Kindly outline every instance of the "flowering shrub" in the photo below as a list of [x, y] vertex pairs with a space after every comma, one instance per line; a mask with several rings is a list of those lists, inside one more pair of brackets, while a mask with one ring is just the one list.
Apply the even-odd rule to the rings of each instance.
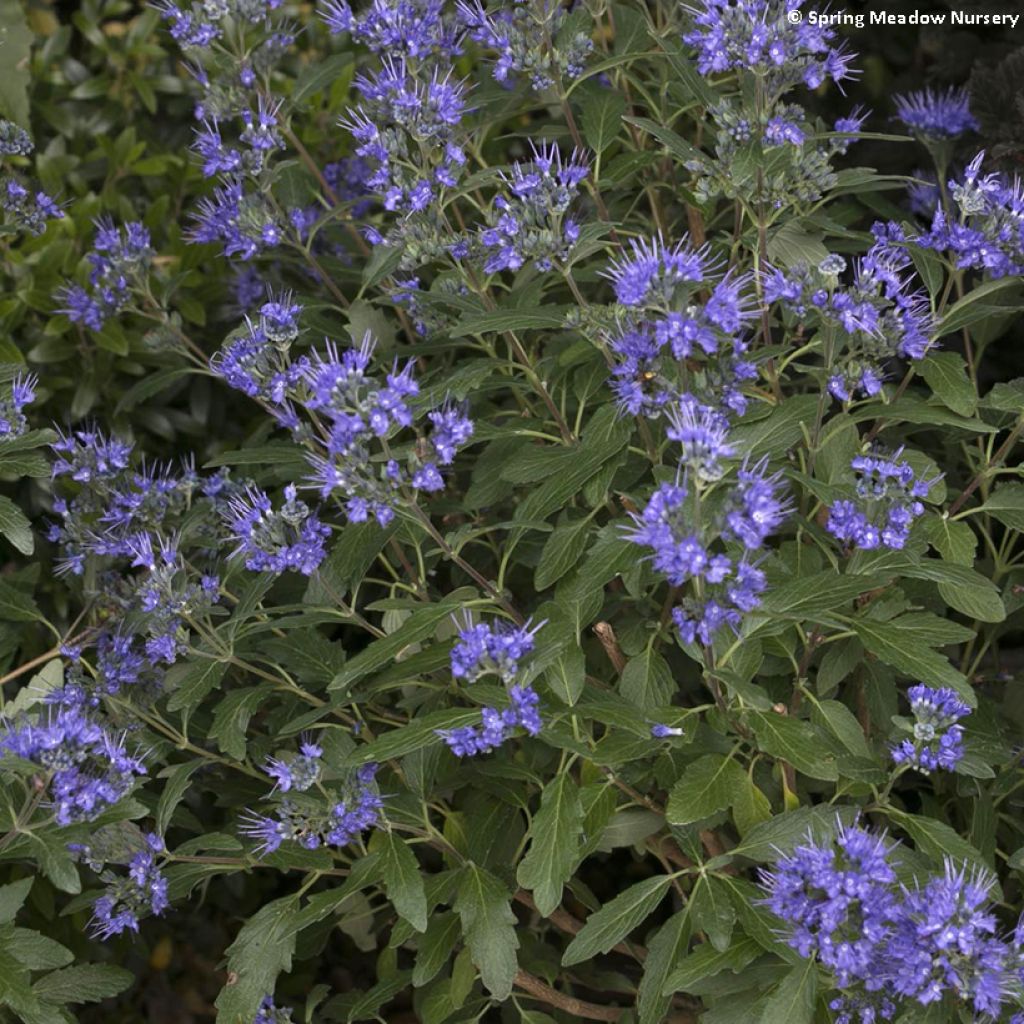
[[[833, 1022], [1024, 1020], [1021, 634], [1024, 383], [999, 371], [1014, 346], [1024, 267], [1024, 188], [987, 152], [966, 92], [927, 85], [872, 112], [845, 98], [860, 75], [855, 50], [801, 0], [696, 0], [691, 4], [331, 0], [314, 9], [282, 0], [163, 0], [144, 8], [116, 0], [84, 4], [71, 27], [15, 17], [3, 43], [23, 53], [0, 97], [5, 298], [0, 306], [0, 544], [0, 1020], [215, 1020], [220, 1024], [351, 1021]], [[911, 174], [883, 174], [855, 162], [863, 145], [909, 153]]]

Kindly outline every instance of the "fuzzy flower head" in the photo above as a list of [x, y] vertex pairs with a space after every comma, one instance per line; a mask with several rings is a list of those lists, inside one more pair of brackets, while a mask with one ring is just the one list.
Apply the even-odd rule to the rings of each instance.
[[976, 1014], [997, 1017], [1012, 987], [1014, 960], [1008, 945], [997, 937], [998, 925], [991, 902], [996, 879], [986, 872], [959, 867], [947, 858], [944, 873], [929, 880], [922, 888], [904, 889], [901, 911], [884, 950], [884, 970], [888, 986], [898, 995], [926, 1006], [942, 999], [946, 992], [969, 1005]]
[[892, 749], [894, 763], [908, 765], [926, 774], [935, 770], [953, 770], [963, 757], [962, 728], [957, 722], [971, 711], [954, 690], [947, 688], [933, 688], [920, 684], [908, 690], [914, 721], [912, 725], [912, 738], [905, 739]]
[[145, 847], [132, 855], [128, 863], [128, 875], [111, 880], [104, 893], [93, 903], [92, 934], [104, 940], [125, 931], [138, 932], [140, 919], [149, 915], [160, 916], [169, 908], [168, 882], [162, 873], [156, 859], [163, 851], [163, 843], [159, 836], [151, 834], [144, 837]]
[[275, 788], [282, 793], [292, 791], [303, 792], [308, 790], [318, 782], [321, 777], [323, 748], [312, 739], [307, 733], [301, 737], [299, 752], [282, 758], [269, 758], [263, 770], [275, 780]]
[[7, 753], [32, 762], [48, 774], [48, 790], [58, 826], [92, 820], [125, 797], [134, 787], [137, 777], [147, 773], [141, 758], [129, 752], [124, 737], [111, 734], [78, 706], [50, 710], [46, 716], [7, 725], [5, 734], [0, 735], [0, 755]]
[[543, 622], [531, 628], [529, 623], [519, 626], [503, 622], [474, 624], [467, 620], [459, 632], [459, 639], [453, 647], [450, 658], [451, 672], [455, 678], [471, 683], [486, 674], [494, 673], [505, 683], [511, 683], [517, 676], [520, 670], [520, 661], [533, 652], [535, 644], [535, 635], [544, 624]]
[[262, 1001], [251, 1024], [292, 1024], [293, 1019], [291, 1008], [278, 1007], [271, 995], [266, 995]]
[[883, 838], [856, 826], [838, 826], [833, 837], [820, 843], [812, 839], [779, 860], [773, 870], [764, 873], [762, 883], [768, 895], [763, 903], [785, 924], [785, 941], [805, 958], [814, 955], [835, 974], [841, 988], [856, 980], [871, 978], [879, 970], [879, 945], [889, 932], [900, 911], [895, 894], [895, 873], [889, 859], [893, 848]]
[[450, 750], [458, 757], [470, 757], [493, 751], [514, 735], [517, 728], [522, 728], [529, 736], [536, 736], [544, 726], [539, 711], [539, 696], [531, 686], [512, 686], [508, 692], [510, 704], [505, 710], [489, 707], [482, 708], [480, 725], [469, 725], [457, 728], [437, 730], [437, 734], [443, 739]]
[[233, 497], [222, 512], [222, 517], [231, 536], [237, 544], [234, 554], [244, 556], [247, 569], [278, 574], [287, 571], [297, 571], [308, 576], [316, 570], [326, 555], [325, 541], [330, 531], [306, 505], [298, 499], [295, 486], [290, 484], [285, 490], [285, 503], [278, 509], [274, 509], [268, 496], [263, 492], [251, 487], [244, 494]]
[[23, 413], [24, 408], [35, 400], [38, 380], [34, 374], [18, 374], [10, 382], [0, 385], [0, 440], [7, 440], [20, 436], [26, 432], [28, 425], [27, 417]]
[[682, 283], [699, 283], [705, 280], [712, 268], [707, 245], [694, 249], [686, 238], [670, 247], [660, 236], [652, 239], [631, 239], [632, 255], [615, 258], [605, 276], [611, 280], [618, 301], [624, 306], [657, 305], [670, 303], [675, 288]]
[[960, 211], [960, 216], [948, 217], [941, 206], [936, 207], [930, 229], [914, 239], [916, 244], [950, 254], [959, 269], [972, 268], [983, 272], [992, 279], [1024, 274], [1024, 187], [1019, 179], [1011, 180], [997, 173], [982, 173], [985, 153], [980, 151], [960, 176], [949, 181], [949, 189]]
[[755, 72], [765, 77], [771, 92], [777, 95], [799, 84], [815, 90], [827, 80], [839, 83], [856, 75], [850, 66], [853, 57], [842, 44], [835, 46], [836, 31], [822, 21], [803, 17], [805, 0], [700, 0], [698, 5], [685, 7], [691, 17], [693, 27], [682, 38], [697, 51], [698, 69], [704, 76], [736, 69]]
[[461, 53], [461, 33], [458, 25], [448, 14], [441, 0], [375, 0], [359, 14], [354, 13], [347, 0], [328, 0], [320, 5], [319, 13], [332, 34], [349, 33], [375, 53], [392, 54], [399, 53], [409, 57], [422, 59], [433, 55], [451, 57]]
[[970, 110], [968, 90], [951, 87], [945, 91], [928, 88], [895, 97], [897, 117], [912, 133], [927, 140], [953, 139], [966, 132], [978, 130], [978, 124]]
[[912, 523], [925, 512], [923, 500], [941, 477], [927, 479], [918, 476], [908, 461], [901, 458], [903, 448], [890, 455], [878, 450], [856, 456], [850, 463], [856, 477], [856, 500], [838, 500], [832, 505], [825, 529], [847, 546], [864, 550], [872, 550], [882, 547], [898, 550], [906, 545]]
[[[363, 832], [380, 824], [383, 801], [374, 782], [377, 765], [368, 764], [361, 767], [352, 779], [345, 783], [340, 791], [303, 792], [293, 785], [288, 795], [282, 798], [271, 814], [264, 815], [248, 813], [238, 829], [242, 835], [256, 842], [256, 852], [261, 857], [275, 852], [288, 841], [310, 850], [325, 847], [341, 848], [358, 839]], [[321, 756], [319, 747], [304, 739], [299, 757], [307, 759], [306, 768]], [[279, 782], [275, 792], [284, 790]], [[278, 778], [276, 774], [268, 768], [268, 772]]]
[[595, 44], [588, 33], [578, 30], [570, 34], [562, 30], [572, 7], [559, 0], [529, 0], [489, 11], [481, 0], [457, 0], [456, 13], [469, 38], [496, 54], [492, 74], [497, 82], [512, 85], [518, 75], [524, 76], [533, 90], [540, 92], [562, 81], [577, 78], [583, 71]]
[[505, 269], [516, 270], [529, 261], [542, 273], [551, 270], [555, 263], [566, 263], [580, 234], [579, 221], [568, 215], [581, 183], [588, 174], [588, 167], [580, 154], [574, 153], [564, 161], [557, 147], [542, 143], [539, 147], [531, 142], [533, 161], [514, 164], [510, 173], [501, 175], [506, 191], [496, 197], [486, 225], [479, 230], [478, 243], [483, 252], [485, 273], [495, 273]]

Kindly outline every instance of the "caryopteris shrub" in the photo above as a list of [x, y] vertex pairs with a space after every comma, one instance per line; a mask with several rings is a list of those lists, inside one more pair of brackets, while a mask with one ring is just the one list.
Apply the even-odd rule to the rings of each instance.
[[[992, 368], [1012, 364], [1024, 266], [1024, 189], [986, 154], [966, 91], [931, 84], [871, 112], [857, 105], [858, 55], [802, 0], [592, 1], [375, 0], [368, 5], [249, 0], [75, 4], [70, 17], [9, 1], [3, 11], [2, 244], [0, 687], [0, 1019], [27, 1022], [410, 1022], [862, 1024], [1024, 1019], [1022, 659], [1024, 384]], [[909, 172], [880, 174], [855, 160], [870, 145]]]

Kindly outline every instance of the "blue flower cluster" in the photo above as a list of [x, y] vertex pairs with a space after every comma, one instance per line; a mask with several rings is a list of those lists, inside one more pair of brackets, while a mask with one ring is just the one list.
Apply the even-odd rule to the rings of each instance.
[[[636, 543], [652, 549], [652, 564], [676, 587], [693, 584], [672, 615], [684, 642], [709, 644], [722, 627], [738, 628], [743, 615], [758, 607], [767, 580], [754, 555], [788, 515], [779, 474], [770, 474], [766, 460], [751, 465], [731, 440], [731, 416], [745, 412], [748, 403], [740, 385], [758, 375], [742, 335], [756, 312], [748, 278], [727, 274], [719, 279], [706, 248], [695, 249], [685, 241], [672, 246], [659, 239], [633, 242], [631, 254], [615, 260], [607, 272], [618, 300], [616, 329], [605, 333], [614, 358], [612, 386], [624, 413], [665, 418], [667, 437], [678, 444], [680, 452], [675, 482], [661, 482], [627, 535]], [[722, 549], [729, 543], [739, 546], [735, 554]]]
[[922, 359], [930, 349], [935, 328], [929, 299], [924, 289], [915, 289], [909, 254], [882, 237], [854, 266], [852, 283], [843, 287], [838, 278], [846, 268], [845, 258], [833, 254], [815, 268], [799, 266], [787, 273], [773, 268], [765, 277], [764, 300], [780, 304], [788, 321], [816, 327], [825, 336], [829, 392], [838, 400], [848, 402], [859, 392], [871, 397], [881, 392], [888, 361], [897, 357], [915, 361]]
[[[0, 229], [0, 233], [13, 229], [26, 231], [34, 235], [43, 234], [50, 219], [61, 219], [65, 216], [58, 203], [44, 191], [39, 189], [32, 190], [12, 175], [6, 175], [0, 182], [0, 206], [6, 215]], [[0, 117], [0, 158], [7, 156], [28, 156], [33, 152], [34, 146], [27, 132], [8, 120]]]
[[65, 313], [71, 320], [95, 331], [101, 330], [107, 318], [122, 311], [130, 303], [133, 287], [145, 280], [153, 253], [149, 232], [142, 223], [133, 221], [120, 228], [108, 219], [98, 221], [93, 247], [87, 258], [91, 266], [88, 289], [76, 283], [65, 286], [57, 295], [65, 305], [58, 311]]
[[512, 686], [508, 692], [510, 706], [504, 710], [484, 706], [481, 712], [481, 724], [437, 731], [452, 752], [459, 757], [488, 753], [499, 747], [514, 734], [515, 728], [522, 728], [531, 736], [537, 736], [543, 725], [538, 709], [539, 695], [530, 686]]
[[800, 83], [813, 90], [829, 80], [839, 83], [854, 76], [850, 66], [853, 57], [842, 44], [833, 46], [838, 33], [824, 20], [789, 15], [802, 15], [806, 0], [701, 0], [701, 7], [688, 7], [694, 27], [684, 35], [684, 41], [697, 51], [698, 70], [705, 75], [739, 69], [754, 71], [764, 78], [768, 92], [778, 94]]
[[842, 995], [831, 1004], [843, 1020], [865, 1024], [890, 1019], [909, 1002], [927, 1006], [949, 997], [980, 1015], [998, 1015], [1010, 993], [1018, 990], [1022, 956], [1018, 941], [1002, 941], [991, 906], [994, 878], [980, 872], [971, 873], [947, 859], [944, 872], [911, 889], [897, 884], [891, 857], [894, 847], [862, 828], [840, 826], [832, 839], [821, 844], [810, 841], [782, 859], [763, 878], [767, 906], [786, 924], [786, 941], [804, 957], [815, 957], [832, 972]]
[[[140, 918], [149, 914], [159, 916], [169, 907], [168, 884], [155, 858], [164, 851], [163, 841], [158, 835], [151, 833], [144, 836], [145, 847], [132, 855], [128, 860], [128, 876], [118, 877], [106, 871], [101, 876], [108, 884], [106, 890], [94, 903], [91, 927], [94, 935], [104, 940], [128, 930], [138, 932]], [[90, 859], [88, 847], [83, 849], [86, 861]]]
[[67, 701], [82, 700], [84, 691], [97, 690], [111, 695], [142, 682], [158, 688], [156, 664], [174, 662], [184, 642], [184, 620], [205, 611], [220, 598], [215, 555], [221, 539], [212, 530], [186, 558], [180, 549], [181, 522], [196, 499], [209, 508], [234, 488], [222, 474], [203, 480], [187, 462], [179, 472], [158, 463], [132, 467], [133, 445], [88, 428], [60, 435], [53, 445], [54, 511], [61, 519], [48, 527], [47, 538], [62, 549], [59, 571], [83, 577], [88, 559], [94, 559], [109, 613], [107, 625], [96, 636], [97, 676], [92, 683], [85, 674], [73, 679], [82, 685], [64, 688]]
[[[292, 795], [282, 798], [273, 815], [250, 814], [242, 823], [240, 832], [257, 843], [257, 852], [262, 856], [275, 852], [285, 841], [294, 841], [307, 850], [325, 847], [342, 848], [356, 839], [365, 831], [380, 824], [383, 802], [374, 781], [378, 765], [368, 764], [360, 768], [353, 783], [341, 794], [324, 790], [318, 794], [306, 794], [296, 785], [288, 787]], [[301, 752], [298, 758], [307, 758], [303, 771], [312, 772], [312, 765], [321, 755]], [[274, 788], [284, 790], [278, 772], [269, 770], [278, 783]], [[316, 745], [303, 742], [304, 746], [319, 749]]]
[[275, 781], [275, 790], [305, 792], [319, 781], [322, 769], [323, 748], [307, 735], [303, 735], [300, 739], [299, 753], [283, 758], [269, 758], [265, 770]]
[[496, 674], [506, 685], [514, 680], [520, 671], [520, 661], [534, 651], [536, 633], [544, 623], [529, 629], [529, 623], [521, 627], [502, 622], [491, 625], [466, 621], [450, 654], [451, 673], [456, 678], [471, 684], [485, 674]]
[[551, 270], [554, 263], [565, 264], [580, 235], [580, 224], [568, 214], [579, 187], [588, 174], [588, 167], [580, 154], [575, 153], [564, 163], [556, 146], [543, 144], [539, 147], [531, 143], [532, 159], [526, 164], [516, 163], [509, 175], [501, 174], [507, 194], [496, 196], [488, 226], [480, 228], [478, 238], [484, 254], [484, 272], [490, 274], [505, 270], [517, 270], [531, 260], [534, 268], [543, 273]]
[[614, 259], [606, 274], [612, 283], [618, 302], [615, 327], [603, 333], [614, 360], [612, 387], [623, 411], [652, 418], [676, 408], [678, 415], [708, 418], [694, 409], [696, 404], [722, 407], [741, 415], [748, 405], [740, 387], [757, 376], [756, 365], [749, 359], [743, 333], [756, 313], [749, 277], [718, 273], [706, 247], [695, 248], [685, 239], [674, 246], [659, 239], [631, 241], [632, 254]]
[[22, 409], [35, 400], [38, 380], [33, 374], [18, 374], [5, 385], [0, 385], [0, 441], [22, 436], [28, 428], [28, 421]]
[[936, 140], [953, 139], [969, 131], [976, 131], [979, 125], [970, 110], [969, 95], [966, 89], [951, 87], [944, 91], [929, 88], [894, 97], [898, 119], [916, 135], [925, 140]]
[[[460, 142], [460, 125], [467, 110], [464, 83], [438, 67], [426, 71], [427, 66], [402, 59], [383, 58], [379, 70], [356, 76], [355, 85], [363, 101], [340, 122], [352, 135], [357, 144], [355, 152], [373, 169], [366, 186], [380, 194], [385, 210], [416, 214], [427, 210], [445, 188], [456, 187], [467, 159]], [[378, 245], [386, 239], [374, 228], [367, 229], [368, 241]]]
[[316, 570], [326, 555], [325, 542], [331, 531], [305, 503], [298, 499], [296, 485], [288, 485], [284, 491], [285, 503], [276, 511], [266, 493], [252, 487], [230, 499], [221, 513], [231, 535], [238, 545], [233, 554], [244, 556], [246, 569], [277, 574], [287, 571], [296, 571], [308, 576]]
[[[211, 196], [202, 200], [194, 214], [195, 225], [190, 237], [195, 243], [219, 243], [225, 255], [246, 261], [284, 241], [289, 225], [268, 196], [272, 154], [285, 148], [280, 125], [280, 104], [267, 98], [271, 72], [295, 41], [294, 29], [278, 24], [273, 13], [282, 7], [282, 0], [225, 0], [219, 3], [194, 3], [188, 8], [171, 0], [161, 0], [158, 7], [171, 35], [190, 57], [189, 71], [203, 93], [194, 110], [198, 124], [193, 148], [201, 160], [204, 175], [220, 179]], [[290, 217], [301, 216], [303, 211], [289, 211]]]
[[256, 1015], [253, 1019], [252, 1024], [292, 1024], [292, 1012], [290, 1008], [278, 1007], [272, 996], [268, 995], [262, 1000]]
[[964, 729], [956, 722], [970, 713], [970, 709], [953, 689], [945, 688], [932, 688], [919, 683], [908, 691], [914, 722], [906, 727], [912, 731], [912, 738], [904, 739], [893, 748], [892, 757], [897, 764], [905, 764], [926, 774], [939, 769], [952, 771], [964, 756], [962, 735]]
[[[845, 44], [836, 45], [837, 31], [826, 19], [804, 17], [804, 0], [702, 0], [697, 6], [684, 5], [692, 24], [683, 41], [696, 50], [698, 71], [707, 76], [737, 70], [741, 87], [736, 95], [725, 95], [708, 108], [715, 135], [714, 158], [697, 153], [686, 164], [698, 176], [693, 191], [701, 202], [718, 195], [777, 210], [814, 203], [837, 182], [831, 158], [848, 151], [867, 115], [858, 109], [836, 122], [831, 133], [823, 123], [814, 123], [802, 106], [784, 100], [786, 93], [799, 86], [817, 89], [829, 80], [838, 84], [855, 76]], [[777, 150], [758, 175], [737, 172], [757, 149]]]
[[856, 475], [857, 500], [837, 500], [830, 508], [826, 529], [846, 546], [871, 551], [883, 546], [897, 551], [905, 546], [913, 521], [925, 512], [922, 500], [938, 481], [938, 477], [928, 480], [918, 477], [910, 463], [901, 458], [902, 448], [888, 456], [878, 451], [853, 457], [851, 467]]
[[138, 777], [147, 773], [140, 757], [128, 751], [125, 738], [114, 735], [95, 721], [80, 707], [60, 707], [33, 721], [27, 718], [16, 723], [7, 723], [5, 732], [0, 738], [0, 750], [34, 764], [44, 771], [56, 822], [61, 825], [93, 820], [107, 808], [119, 802], [132, 790]]
[[481, 724], [437, 731], [451, 751], [460, 757], [490, 752], [500, 746], [520, 727], [533, 737], [539, 733], [543, 725], [539, 710], [539, 696], [531, 686], [514, 683], [521, 673], [520, 661], [533, 652], [536, 633], [544, 623], [530, 629], [529, 623], [519, 626], [499, 622], [492, 625], [482, 623], [474, 624], [467, 619], [450, 654], [451, 671], [454, 678], [470, 683], [487, 674], [495, 674], [508, 688], [509, 707], [503, 710], [485, 706], [481, 712]]
[[949, 180], [949, 189], [960, 211], [959, 219], [948, 216], [940, 203], [936, 208], [929, 230], [909, 239], [918, 245], [950, 255], [959, 269], [976, 269], [984, 272], [994, 279], [1024, 274], [1024, 186], [1019, 179], [1010, 180], [997, 173], [981, 174], [985, 154], [982, 150], [969, 164], [961, 178]]
[[[324, 498], [342, 494], [348, 520], [361, 523], [372, 517], [385, 526], [392, 520], [405, 489], [433, 493], [445, 487], [441, 469], [452, 464], [458, 450], [473, 436], [473, 424], [461, 407], [448, 402], [426, 412], [429, 435], [409, 448], [404, 467], [392, 452], [389, 443], [399, 431], [413, 426], [417, 417], [408, 403], [420, 393], [411, 361], [400, 367], [396, 363], [382, 381], [371, 374], [375, 341], [368, 333], [360, 346], [341, 351], [329, 341], [322, 352], [291, 358], [291, 345], [299, 335], [300, 306], [286, 293], [261, 304], [256, 318], [247, 318], [244, 329], [230, 336], [211, 362], [211, 368], [234, 387], [263, 402], [278, 422], [311, 447], [312, 483]], [[250, 496], [239, 504], [239, 522], [243, 527], [254, 515], [261, 498]], [[318, 524], [306, 539], [314, 547]], [[304, 423], [297, 410], [304, 410], [309, 422]], [[376, 449], [386, 456], [382, 461], [375, 458]]]
[[534, 91], [541, 91], [581, 76], [595, 45], [587, 32], [569, 29], [565, 24], [570, 9], [559, 0], [525, 0], [489, 12], [480, 0], [457, 0], [458, 15], [470, 38], [497, 55], [492, 74], [497, 82], [512, 84], [513, 75], [524, 75]]
[[347, 0], [329, 0], [320, 6], [319, 13], [331, 34], [349, 33], [375, 53], [395, 53], [415, 59], [422, 59], [434, 56], [451, 58], [462, 53], [462, 31], [453, 18], [447, 14], [443, 0], [373, 0], [369, 7], [360, 14], [354, 13]]
[[[676, 588], [692, 582], [692, 590], [671, 613], [684, 643], [710, 644], [722, 626], [737, 630], [745, 614], [757, 609], [767, 582], [763, 571], [752, 558], [788, 515], [789, 508], [782, 496], [781, 475], [768, 473], [766, 461], [752, 466], [745, 464], [737, 471], [736, 483], [725, 482], [715, 516], [710, 514], [713, 489], [699, 483], [691, 490], [681, 482], [661, 484], [640, 514], [633, 515], [635, 526], [628, 533], [629, 540], [652, 549], [652, 564]], [[737, 556], [715, 550], [716, 541], [738, 541], [741, 553]]]

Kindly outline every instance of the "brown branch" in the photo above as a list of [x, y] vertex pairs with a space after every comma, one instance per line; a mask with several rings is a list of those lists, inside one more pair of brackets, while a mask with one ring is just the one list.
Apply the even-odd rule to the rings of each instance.
[[618, 1021], [625, 1009], [602, 1006], [564, 995], [537, 978], [520, 969], [515, 976], [515, 984], [534, 997], [575, 1017], [593, 1020]]
[[613, 628], [610, 623], [602, 621], [595, 624], [593, 630], [617, 673], [621, 675], [626, 665], [626, 661]]

